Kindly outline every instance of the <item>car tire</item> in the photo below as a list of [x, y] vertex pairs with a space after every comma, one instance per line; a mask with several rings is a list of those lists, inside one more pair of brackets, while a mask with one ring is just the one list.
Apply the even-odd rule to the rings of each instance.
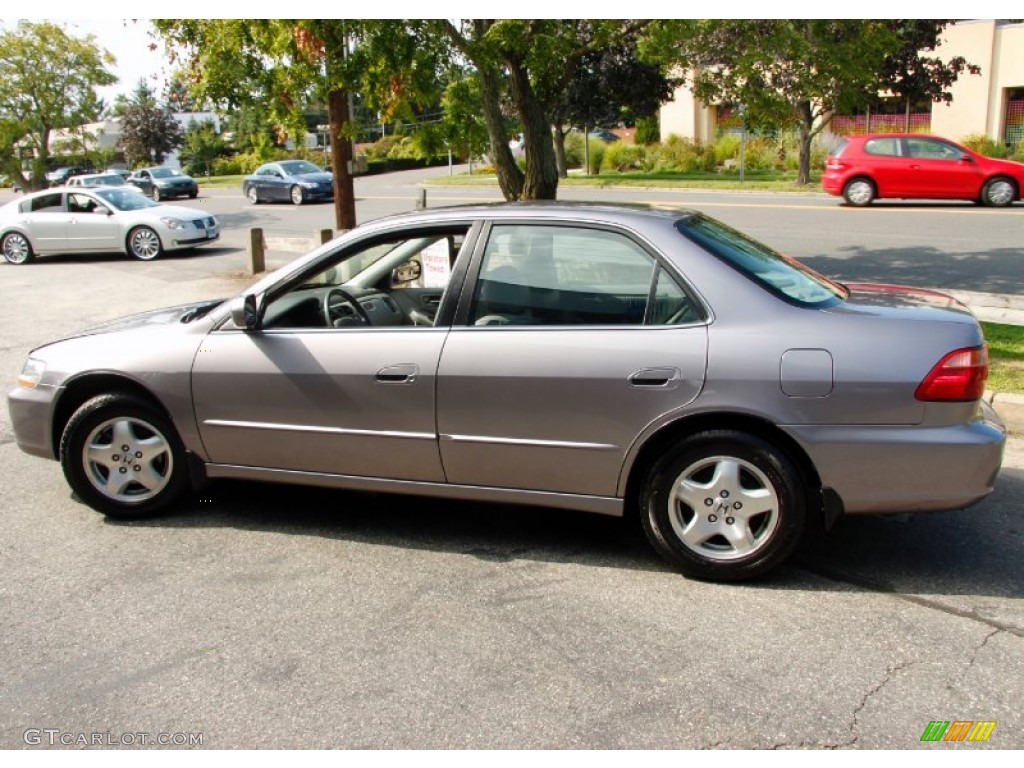
[[197, 198], [198, 194], [198, 190], [194, 191], [193, 191], [188, 194], [189, 199], [193, 199]]
[[172, 424], [160, 411], [147, 401], [126, 394], [114, 393], [94, 397], [79, 407], [65, 426], [60, 443], [60, 461], [67, 481], [80, 500], [109, 517], [123, 519], [148, 517], [165, 511], [181, 497], [188, 487], [188, 472], [184, 447]]
[[1005, 176], [1000, 176], [988, 180], [982, 188], [981, 199], [986, 206], [997, 207], [1004, 207], [1009, 205], [1018, 197], [1018, 191], [1013, 181]]
[[304, 194], [302, 188], [297, 185], [293, 185], [290, 190], [290, 199], [294, 205], [302, 205], [305, 201]]
[[139, 226], [130, 231], [127, 240], [127, 249], [129, 254], [137, 259], [145, 261], [153, 260], [160, 256], [163, 250], [159, 235], [149, 227]]
[[248, 188], [246, 195], [249, 201], [253, 205], [257, 205], [261, 202], [257, 188], [254, 185]]
[[865, 177], [856, 177], [848, 181], [844, 186], [842, 195], [845, 201], [850, 205], [861, 207], [870, 205], [877, 196], [877, 190], [874, 183], [869, 179]]
[[7, 262], [16, 265], [22, 265], [31, 262], [34, 258], [34, 253], [31, 244], [26, 236], [19, 232], [10, 232], [5, 235], [0, 243], [0, 251]]
[[161, 192], [159, 188], [154, 186], [151, 192], [151, 198], [156, 202], [161, 202], [162, 198]]
[[717, 430], [698, 433], [667, 452], [652, 466], [641, 489], [640, 506], [643, 529], [655, 550], [688, 577], [718, 581], [738, 581], [761, 576], [781, 564], [798, 546], [805, 527], [807, 499], [800, 471], [783, 450], [758, 437], [738, 431]]

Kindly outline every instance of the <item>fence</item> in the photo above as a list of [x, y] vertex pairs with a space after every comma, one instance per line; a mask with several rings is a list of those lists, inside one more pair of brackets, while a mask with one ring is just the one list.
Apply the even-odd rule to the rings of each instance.
[[906, 114], [866, 114], [851, 116], [834, 116], [830, 126], [831, 133], [844, 136], [871, 133], [929, 133], [931, 128], [931, 112], [919, 112], [909, 114], [909, 128]]
[[1007, 110], [1005, 132], [1006, 143], [1012, 147], [1016, 147], [1024, 141], [1024, 100], [1010, 100], [1007, 105]]

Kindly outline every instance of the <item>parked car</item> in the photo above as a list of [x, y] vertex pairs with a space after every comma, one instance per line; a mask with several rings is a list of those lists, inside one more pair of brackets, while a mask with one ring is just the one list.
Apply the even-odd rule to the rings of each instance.
[[822, 183], [824, 190], [833, 195], [842, 195], [849, 205], [865, 206], [880, 198], [969, 200], [991, 206], [1006, 206], [1019, 199], [1024, 188], [1024, 163], [986, 157], [946, 139], [920, 134], [868, 134], [844, 138], [827, 158]]
[[244, 178], [242, 184], [243, 194], [254, 204], [272, 201], [289, 201], [298, 206], [309, 201], [333, 199], [333, 174], [318, 167], [312, 163], [304, 160], [286, 160], [267, 164], [260, 167], [252, 174]]
[[119, 174], [111, 172], [86, 174], [74, 176], [67, 180], [66, 186], [71, 187], [121, 186], [127, 185], [125, 178]]
[[607, 143], [615, 142], [620, 140], [620, 137], [614, 133], [605, 129], [596, 129], [588, 133], [589, 137], [599, 139]]
[[122, 252], [142, 260], [152, 260], [165, 251], [184, 249], [216, 241], [219, 237], [219, 224], [214, 217], [196, 209], [157, 204], [133, 187], [91, 187], [83, 186], [52, 189], [31, 194], [0, 207], [0, 252], [9, 264], [26, 264], [39, 255], [59, 253]]
[[1006, 429], [982, 397], [988, 364], [983, 332], [969, 311], [947, 295], [913, 288], [838, 284], [703, 214], [650, 208], [541, 203], [438, 209], [377, 220], [353, 230], [259, 281], [234, 298], [151, 312], [99, 326], [32, 351], [8, 399], [16, 441], [26, 452], [59, 461], [77, 497], [110, 517], [142, 517], [171, 510], [198, 478], [233, 478], [579, 509], [616, 517], [635, 507], [653, 547], [685, 574], [733, 581], [764, 574], [787, 559], [807, 528], [851, 515], [940, 510], [971, 505], [991, 492], [1001, 461]]
[[158, 202], [164, 199], [186, 197], [194, 199], [198, 196], [198, 184], [192, 177], [176, 169], [161, 166], [139, 169], [126, 179], [129, 183], [136, 186], [145, 194], [152, 197], [154, 201]]
[[93, 169], [82, 166], [74, 166], [70, 167], [61, 167], [46, 173], [46, 178], [50, 186], [60, 186], [67, 182], [67, 180], [73, 176], [90, 173]]

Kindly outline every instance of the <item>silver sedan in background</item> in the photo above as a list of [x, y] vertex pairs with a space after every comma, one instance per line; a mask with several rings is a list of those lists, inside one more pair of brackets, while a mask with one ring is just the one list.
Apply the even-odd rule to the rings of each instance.
[[808, 528], [827, 527], [842, 515], [933, 511], [967, 506], [990, 494], [1000, 466], [1006, 429], [982, 398], [989, 363], [982, 331], [970, 311], [945, 294], [894, 286], [837, 284], [701, 213], [651, 208], [537, 203], [440, 209], [378, 220], [351, 231], [260, 281], [234, 299], [156, 311], [96, 327], [32, 351], [8, 399], [16, 438], [23, 451], [60, 461], [68, 482], [82, 501], [112, 517], [138, 517], [171, 511], [191, 484], [212, 478], [233, 478], [579, 509], [617, 517], [635, 509], [652, 546], [686, 575], [735, 581], [765, 574], [788, 558]]
[[220, 228], [216, 218], [197, 209], [159, 204], [147, 198], [133, 186], [123, 185], [114, 187], [71, 187], [51, 189], [31, 194], [0, 207], [0, 252], [9, 264], [26, 264], [39, 255], [58, 253], [122, 252], [144, 261], [155, 259], [163, 252], [191, 248], [219, 240]]

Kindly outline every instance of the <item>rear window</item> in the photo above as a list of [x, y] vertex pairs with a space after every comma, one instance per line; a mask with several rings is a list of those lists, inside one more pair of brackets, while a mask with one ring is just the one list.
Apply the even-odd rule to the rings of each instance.
[[867, 154], [886, 156], [898, 156], [901, 154], [900, 149], [900, 139], [893, 137], [881, 137], [867, 140], [864, 145], [864, 150]]
[[830, 156], [836, 158], [840, 157], [849, 145], [849, 140], [845, 138], [841, 138], [835, 148], [829, 153]]
[[847, 295], [841, 286], [795, 260], [780, 254], [734, 229], [701, 214], [677, 221], [675, 227], [687, 238], [774, 294], [792, 304], [809, 307], [833, 306]]

